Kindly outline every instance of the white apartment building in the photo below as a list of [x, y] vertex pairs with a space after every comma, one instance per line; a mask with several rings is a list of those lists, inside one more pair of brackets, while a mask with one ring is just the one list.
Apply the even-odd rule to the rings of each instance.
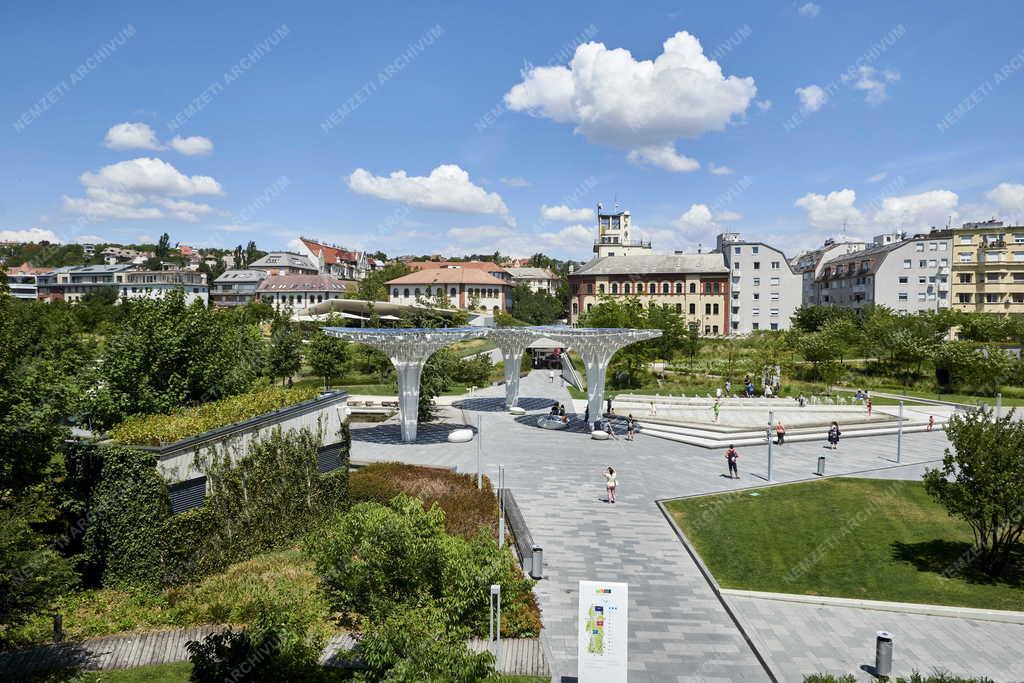
[[651, 243], [647, 241], [635, 240], [631, 239], [631, 216], [629, 211], [608, 214], [601, 212], [601, 207], [599, 203], [597, 216], [598, 226], [598, 235], [593, 246], [593, 251], [598, 258], [613, 256], [636, 255], [650, 255], [652, 251]]
[[118, 274], [117, 278], [120, 297], [128, 299], [163, 298], [171, 291], [180, 290], [184, 292], [186, 304], [191, 304], [195, 301], [201, 301], [204, 305], [208, 304], [209, 298], [207, 281], [205, 273], [188, 270], [163, 270], [159, 271], [129, 271]]
[[857, 309], [870, 305], [886, 306], [901, 314], [910, 314], [947, 308], [950, 303], [950, 280], [951, 234], [949, 230], [935, 230], [909, 238], [899, 234], [881, 235], [875, 238], [871, 246], [865, 250], [836, 258], [824, 264], [816, 281], [818, 302], [823, 305], [831, 305]]
[[722, 254], [730, 273], [730, 329], [729, 334], [747, 334], [761, 330], [784, 330], [789, 328], [790, 318], [794, 312], [802, 303], [802, 276], [793, 269], [782, 251], [764, 243], [744, 241], [738, 233], [722, 233], [716, 237], [716, 251]]
[[801, 305], [806, 306], [817, 305], [821, 303], [818, 298], [816, 281], [826, 263], [834, 259], [864, 250], [867, 245], [863, 242], [836, 242], [832, 239], [827, 239], [820, 248], [803, 253], [792, 259], [790, 264], [795, 272], [801, 275], [802, 283]]

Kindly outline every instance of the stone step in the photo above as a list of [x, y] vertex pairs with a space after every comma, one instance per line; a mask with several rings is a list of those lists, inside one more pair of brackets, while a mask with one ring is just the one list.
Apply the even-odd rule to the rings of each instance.
[[[755, 434], [747, 433], [733, 435], [711, 432], [695, 435], [692, 430], [676, 430], [658, 425], [640, 423], [639, 433], [664, 439], [707, 448], [723, 448], [731, 444], [735, 446], [763, 446], [768, 442], [763, 431]], [[897, 426], [843, 429], [841, 440], [871, 436], [894, 435], [899, 431]], [[813, 431], [805, 431], [797, 434], [792, 430], [787, 430], [785, 443], [826, 441], [826, 430], [819, 428]], [[904, 426], [903, 430], [905, 434], [923, 432], [927, 430], [927, 424], [918, 423]], [[934, 430], [944, 430], [944, 422], [936, 421]]]

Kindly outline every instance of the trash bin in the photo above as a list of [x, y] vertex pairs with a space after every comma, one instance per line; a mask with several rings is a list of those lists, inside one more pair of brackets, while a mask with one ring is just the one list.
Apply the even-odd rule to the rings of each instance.
[[532, 561], [529, 574], [531, 578], [538, 579], [543, 578], [543, 551], [541, 547], [537, 545], [532, 545]]
[[817, 469], [816, 474], [819, 476], [823, 476], [825, 473], [825, 460], [826, 460], [825, 456], [819, 456], [817, 462]]
[[890, 676], [892, 668], [893, 640], [893, 636], [890, 632], [884, 631], [878, 631], [876, 637], [875, 676]]

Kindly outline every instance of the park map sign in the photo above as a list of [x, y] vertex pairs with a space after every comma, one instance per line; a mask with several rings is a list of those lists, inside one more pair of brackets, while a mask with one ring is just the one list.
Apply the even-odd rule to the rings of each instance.
[[625, 683], [627, 678], [628, 606], [628, 583], [581, 581], [579, 585], [578, 642], [578, 683]]

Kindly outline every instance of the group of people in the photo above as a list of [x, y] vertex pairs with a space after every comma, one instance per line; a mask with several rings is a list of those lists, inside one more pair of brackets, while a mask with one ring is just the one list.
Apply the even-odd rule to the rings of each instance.
[[[743, 396], [750, 398], [756, 396], [756, 387], [748, 374], [743, 378], [742, 387]], [[769, 398], [773, 397], [777, 392], [777, 387], [773, 387], [771, 383], [764, 383], [763, 396]], [[724, 393], [725, 397], [733, 396], [733, 388], [731, 380], [726, 380], [724, 384]], [[721, 387], [716, 390], [716, 396], [720, 398], [723, 394]]]
[[550, 409], [549, 416], [555, 418], [559, 418], [564, 423], [568, 423], [568, 416], [564, 405], [559, 403], [555, 402]]

